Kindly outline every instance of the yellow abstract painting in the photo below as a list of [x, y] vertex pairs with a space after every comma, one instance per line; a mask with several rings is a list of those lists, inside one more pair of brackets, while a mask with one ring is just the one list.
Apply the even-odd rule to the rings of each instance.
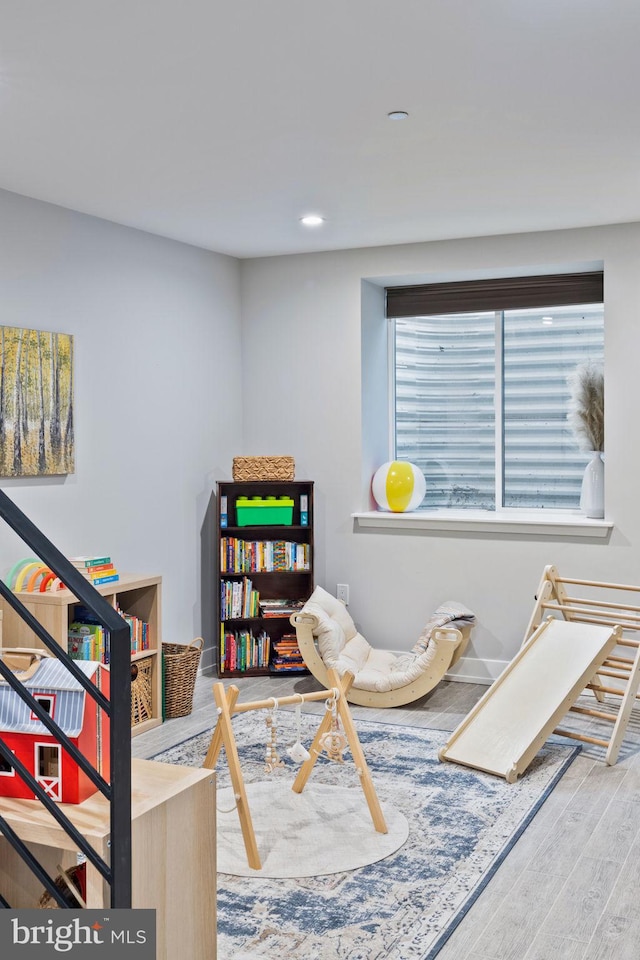
[[0, 325], [0, 477], [62, 475], [74, 472], [73, 365], [73, 335]]

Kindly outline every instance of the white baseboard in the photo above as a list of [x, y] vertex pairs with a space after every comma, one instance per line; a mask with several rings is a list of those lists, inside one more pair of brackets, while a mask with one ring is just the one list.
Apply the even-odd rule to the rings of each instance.
[[[474, 683], [483, 684], [489, 686], [503, 671], [508, 666], [508, 661], [490, 660], [479, 660], [475, 658], [468, 658], [462, 657], [451, 671], [445, 674], [444, 679], [455, 682]], [[197, 672], [198, 676], [206, 676], [214, 680], [216, 679], [210, 671], [215, 671], [215, 663], [205, 663], [201, 661]], [[389, 651], [397, 655], [398, 651]]]
[[451, 670], [445, 674], [445, 679], [451, 681], [483, 684], [488, 686], [499, 676], [508, 665], [508, 661], [492, 660], [479, 660], [475, 658], [468, 658], [462, 657]]

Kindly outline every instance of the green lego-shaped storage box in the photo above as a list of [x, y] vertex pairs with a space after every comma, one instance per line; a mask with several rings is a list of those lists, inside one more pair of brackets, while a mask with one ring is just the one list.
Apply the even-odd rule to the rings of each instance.
[[236, 504], [237, 526], [245, 526], [292, 525], [294, 500], [288, 497], [277, 497], [272, 496], [263, 498], [257, 497], [237, 497]]

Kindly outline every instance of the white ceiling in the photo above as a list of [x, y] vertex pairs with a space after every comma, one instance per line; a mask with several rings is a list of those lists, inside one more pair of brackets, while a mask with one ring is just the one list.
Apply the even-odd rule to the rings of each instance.
[[[238, 257], [247, 257], [640, 220], [640, 2], [636, 0], [201, 0], [0, 0], [0, 187]], [[316, 211], [327, 217], [321, 229], [302, 228], [299, 216]], [[408, 110], [406, 121], [388, 121], [388, 111]]]

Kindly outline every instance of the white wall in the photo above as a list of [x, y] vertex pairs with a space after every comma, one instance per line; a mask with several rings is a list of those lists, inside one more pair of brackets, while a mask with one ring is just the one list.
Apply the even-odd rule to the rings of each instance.
[[[162, 574], [164, 640], [186, 643], [201, 631], [201, 543], [208, 545], [203, 531], [214, 481], [228, 476], [241, 425], [240, 404], [230, 401], [240, 377], [239, 261], [0, 191], [0, 324], [71, 333], [75, 339], [75, 407], [76, 473], [65, 478], [2, 479], [2, 488], [67, 555], [107, 551], [122, 571]], [[0, 576], [16, 561], [30, 553], [12, 532], [0, 528]]]
[[[334, 592], [338, 582], [351, 584], [350, 611], [372, 644], [399, 650], [412, 645], [429, 613], [444, 599], [458, 599], [472, 608], [479, 619], [470, 654], [486, 663], [467, 663], [467, 675], [484, 676], [511, 658], [521, 642], [544, 565], [554, 562], [567, 575], [640, 584], [640, 446], [635, 438], [640, 417], [639, 367], [640, 349], [640, 224], [260, 259], [242, 262], [243, 369], [245, 414], [243, 454], [289, 454], [295, 456], [297, 477], [316, 481], [317, 582]], [[363, 445], [362, 390], [371, 397], [371, 385], [361, 375], [361, 323], [371, 326], [380, 304], [374, 287], [362, 282], [366, 278], [440, 279], [567, 268], [602, 261], [605, 267], [606, 512], [616, 523], [609, 542], [556, 540], [489, 535], [355, 532], [351, 512], [369, 508], [366, 488], [380, 450], [379, 436], [364, 416], [366, 449]], [[368, 346], [371, 354], [379, 353], [380, 342]], [[362, 289], [368, 304], [362, 321]]]

